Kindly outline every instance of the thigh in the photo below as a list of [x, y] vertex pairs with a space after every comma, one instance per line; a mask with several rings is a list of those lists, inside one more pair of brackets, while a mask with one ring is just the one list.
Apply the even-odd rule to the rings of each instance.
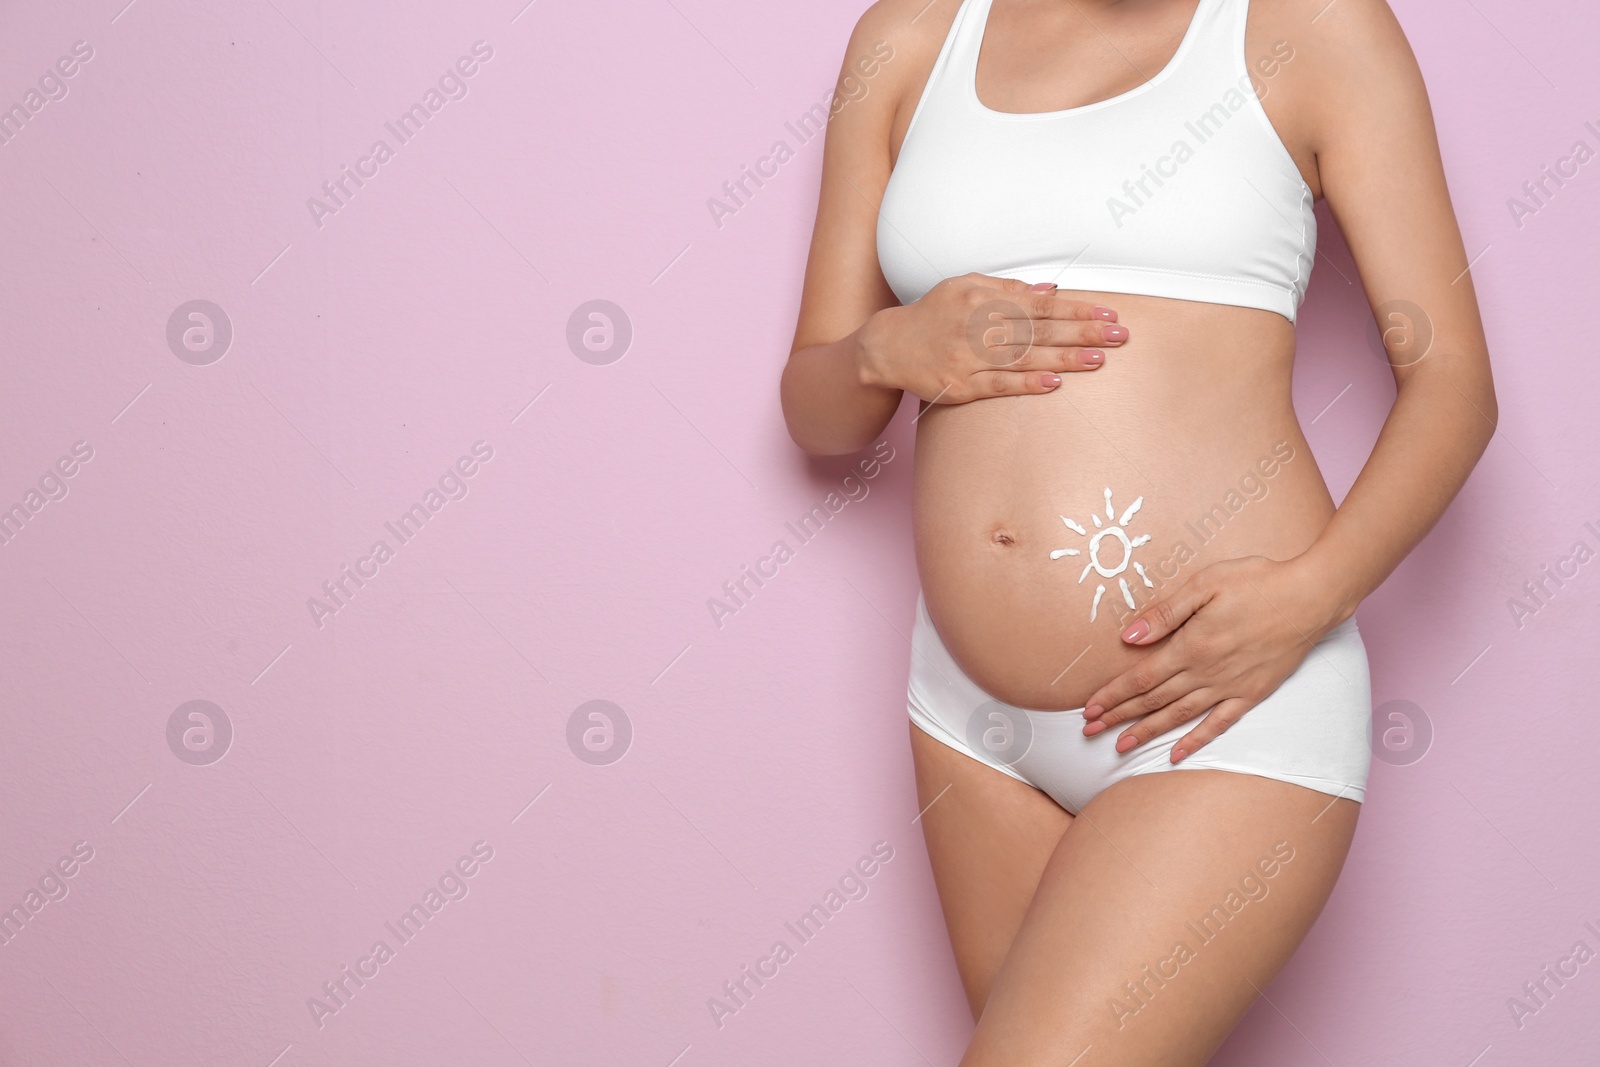
[[962, 1067], [1056, 1065], [1144, 1067], [1204, 1064], [1297, 947], [1321, 911], [1346, 858], [1360, 804], [1276, 780], [1221, 770], [1176, 770], [1130, 777], [1101, 792], [1074, 820], [1050, 857], [1026, 915], [994, 984]]
[[921, 825], [957, 965], [974, 1018], [981, 1014], [990, 986], [1012, 942], [1047, 864], [1073, 818], [1042, 792], [953, 749], [911, 725], [911, 742], [916, 773]]

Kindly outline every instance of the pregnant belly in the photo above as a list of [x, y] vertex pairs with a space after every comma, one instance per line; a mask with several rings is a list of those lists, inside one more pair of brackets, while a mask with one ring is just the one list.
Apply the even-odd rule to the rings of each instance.
[[1134, 615], [1211, 562], [1255, 554], [1286, 560], [1310, 546], [1334, 508], [1293, 412], [1289, 384], [1294, 345], [1292, 329], [1282, 317], [1256, 310], [1114, 294], [1084, 294], [1116, 308], [1133, 337], [1096, 372], [1067, 375], [1056, 392], [929, 407], [918, 422], [914, 501], [917, 564], [929, 614], [954, 658], [979, 686], [998, 699], [1032, 709], [1078, 709], [1099, 686], [1160, 645], [1126, 646], [1118, 635]]

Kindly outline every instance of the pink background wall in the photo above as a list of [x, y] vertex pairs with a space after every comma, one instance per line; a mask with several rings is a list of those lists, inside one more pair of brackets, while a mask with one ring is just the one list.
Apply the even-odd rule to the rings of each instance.
[[[786, 439], [777, 402], [820, 171], [820, 141], [800, 146], [783, 125], [826, 97], [859, 3], [771, 4], [705, 0], [362, 5], [100, 1], [10, 6], [0, 18], [0, 103], [19, 102], [81, 40], [93, 54], [0, 151], [5, 387], [0, 393], [0, 507], [47, 501], [1, 549], [0, 908], [38, 909], [0, 948], [0, 1063], [300, 1065], [954, 1063], [969, 1028], [916, 825], [903, 699], [915, 583], [907, 517], [912, 448], [903, 413], [888, 435], [896, 457], [738, 613], [716, 626], [706, 603], [842, 480], [847, 462], [808, 463]], [[1519, 1028], [1507, 1001], [1583, 941], [1600, 953], [1594, 668], [1600, 561], [1584, 565], [1518, 626], [1509, 601], [1581, 540], [1600, 550], [1594, 351], [1600, 160], [1518, 224], [1507, 201], [1580, 140], [1600, 149], [1600, 14], [1574, 0], [1397, 0], [1428, 81], [1496, 361], [1503, 422], [1479, 469], [1444, 523], [1361, 612], [1378, 702], [1410, 701], [1432, 740], [1377, 762], [1349, 870], [1311, 939], [1216, 1059], [1222, 1065], [1592, 1063], [1600, 1033], [1600, 962], [1589, 963]], [[1296, 399], [1327, 478], [1342, 495], [1362, 463], [1393, 395], [1344, 247], [1324, 211], [1324, 242], [1303, 319]], [[783, 930], [880, 841], [894, 856], [808, 945]], [[407, 144], [385, 129], [481, 39], [493, 53]], [[592, 299], [620, 305], [633, 333], [620, 360], [568, 346], [568, 318]], [[781, 137], [796, 157], [719, 229], [706, 201]], [[797, 951], [747, 1006], [717, 1027], [706, 1002], [782, 937]], [[306, 202], [383, 138], [396, 150], [338, 211], [315, 220]], [[169, 322], [193, 300], [211, 301], [232, 325], [229, 346], [169, 344]], [[606, 753], [569, 744], [569, 720], [591, 699], [623, 709]], [[319, 627], [306, 603], [349, 565], [371, 575]], [[336, 1013], [307, 1005], [349, 966], [370, 975]], [[426, 527], [404, 543], [385, 526], [441, 486]], [[388, 928], [433, 888], [438, 912], [404, 942]], [[362, 564], [380, 538], [392, 557]]]

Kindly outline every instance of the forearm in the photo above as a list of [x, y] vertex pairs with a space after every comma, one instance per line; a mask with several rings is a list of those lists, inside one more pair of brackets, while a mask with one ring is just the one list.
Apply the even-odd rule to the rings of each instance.
[[1376, 589], [1431, 529], [1462, 486], [1494, 432], [1497, 411], [1486, 359], [1472, 362], [1473, 373], [1458, 373], [1440, 364], [1433, 374], [1420, 373], [1402, 385], [1371, 455], [1345, 499], [1314, 544], [1299, 558], [1309, 569], [1333, 625], [1350, 617], [1364, 598]]
[[793, 352], [784, 370], [780, 388], [782, 409], [790, 436], [808, 455], [839, 455], [855, 452], [872, 443], [889, 423], [901, 403], [902, 391], [863, 383], [860, 368], [860, 344], [865, 325], [852, 334], [833, 342], [808, 346]]

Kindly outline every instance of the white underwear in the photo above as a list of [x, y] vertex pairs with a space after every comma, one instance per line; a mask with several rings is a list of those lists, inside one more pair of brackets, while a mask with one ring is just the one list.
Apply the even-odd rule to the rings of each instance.
[[1371, 695], [1366, 651], [1353, 616], [1319, 640], [1300, 666], [1272, 693], [1221, 735], [1177, 764], [1170, 763], [1170, 750], [1199, 720], [1198, 716], [1123, 754], [1114, 749], [1123, 727], [1112, 727], [1092, 737], [1084, 737], [1082, 710], [1044, 711], [1024, 709], [993, 699], [960, 669], [939, 637], [919, 591], [908, 690], [908, 708], [913, 723], [936, 740], [1044, 792], [1074, 815], [1100, 791], [1129, 776], [1168, 770], [1216, 769], [1256, 775], [1299, 785], [1327, 794], [1363, 801], [1371, 754]]

